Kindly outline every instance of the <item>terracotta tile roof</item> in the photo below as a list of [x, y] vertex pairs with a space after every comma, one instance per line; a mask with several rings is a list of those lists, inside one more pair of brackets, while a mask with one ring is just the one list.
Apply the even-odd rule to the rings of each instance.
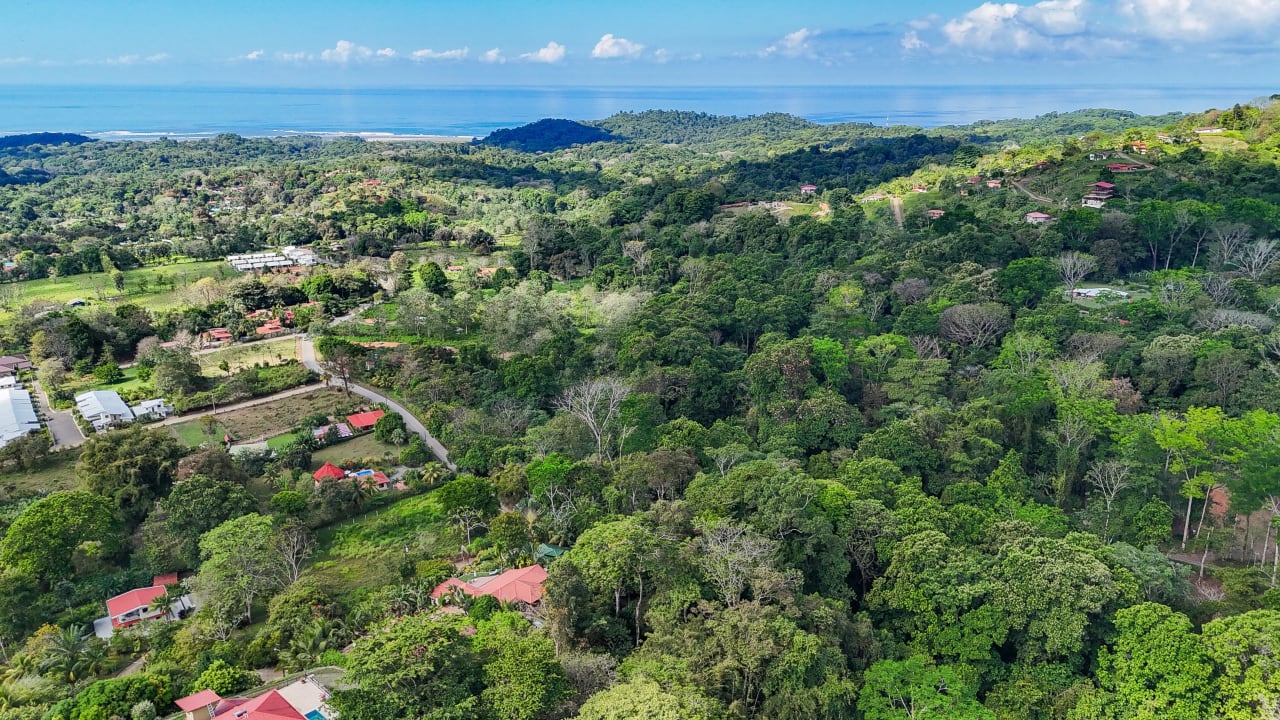
[[306, 720], [278, 691], [272, 690], [264, 694], [242, 703], [233, 706], [224, 711], [219, 712], [216, 717], [228, 717], [237, 720]]
[[543, 593], [543, 584], [548, 576], [546, 571], [540, 564], [507, 571], [497, 576], [480, 586], [473, 585], [455, 578], [446, 581], [432, 590], [431, 597], [436, 598], [453, 591], [455, 587], [470, 596], [490, 595], [504, 602], [521, 602], [533, 605], [541, 600]]
[[313, 474], [313, 478], [318, 481], [326, 479], [341, 479], [345, 477], [345, 471], [329, 462], [326, 462], [322, 467]]

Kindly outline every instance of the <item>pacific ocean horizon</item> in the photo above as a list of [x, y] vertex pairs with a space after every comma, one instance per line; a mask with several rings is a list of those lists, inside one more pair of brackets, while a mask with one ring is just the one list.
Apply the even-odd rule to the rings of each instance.
[[515, 88], [345, 89], [296, 88], [53, 86], [0, 85], [0, 135], [31, 132], [75, 132], [105, 139], [201, 138], [227, 132], [251, 137], [308, 134], [363, 134], [369, 137], [388, 136], [471, 137], [549, 117], [594, 121], [622, 111], [690, 110], [722, 115], [756, 115], [771, 112], [789, 113], [822, 124], [846, 122], [930, 127], [1017, 118], [1089, 108], [1107, 108], [1149, 114], [1196, 112], [1245, 102], [1275, 91], [1258, 87], [984, 86], [665, 87], [602, 88], [580, 87]]

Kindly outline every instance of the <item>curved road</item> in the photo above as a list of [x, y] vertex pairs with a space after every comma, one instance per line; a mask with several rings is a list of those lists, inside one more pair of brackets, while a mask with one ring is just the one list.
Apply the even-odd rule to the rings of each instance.
[[[448, 451], [438, 440], [433, 437], [421, 422], [408, 410], [388, 397], [369, 388], [355, 383], [346, 384], [341, 378], [330, 378], [326, 385], [346, 389], [369, 400], [387, 405], [390, 409], [403, 417], [407, 428], [421, 437], [425, 443], [442, 463], [451, 470], [456, 471], [457, 467], [448, 458]], [[313, 342], [309, 338], [300, 335], [298, 339], [299, 345], [299, 356], [304, 366], [324, 376], [325, 371], [318, 361]]]

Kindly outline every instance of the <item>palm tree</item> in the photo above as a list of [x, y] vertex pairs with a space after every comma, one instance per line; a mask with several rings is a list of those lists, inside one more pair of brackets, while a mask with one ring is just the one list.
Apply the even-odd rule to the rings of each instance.
[[63, 629], [51, 637], [39, 668], [44, 672], [54, 671], [62, 678], [70, 682], [74, 682], [93, 672], [93, 665], [100, 664], [102, 658], [94, 658], [91, 640], [93, 635], [84, 625], [73, 624]]
[[280, 653], [280, 663], [283, 670], [290, 671], [301, 671], [319, 664], [319, 658], [329, 649], [331, 637], [331, 629], [326, 621], [318, 621], [293, 638], [290, 643], [290, 647]]

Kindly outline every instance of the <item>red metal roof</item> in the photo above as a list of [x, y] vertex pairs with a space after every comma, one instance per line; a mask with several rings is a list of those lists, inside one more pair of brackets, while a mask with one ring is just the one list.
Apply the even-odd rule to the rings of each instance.
[[217, 716], [235, 717], [237, 720], [306, 720], [277, 690], [272, 690], [264, 694], [235, 706]]
[[346, 472], [329, 462], [326, 462], [322, 467], [313, 474], [313, 478], [318, 481], [326, 479], [333, 479], [335, 480], [345, 478]]
[[165, 586], [175, 584], [179, 581], [179, 576], [177, 572], [170, 573], [159, 575], [153, 577], [153, 586]]
[[138, 608], [148, 608], [155, 599], [166, 594], [166, 589], [160, 585], [146, 588], [134, 589], [116, 596], [107, 600], [106, 605], [113, 622], [115, 618]]
[[350, 425], [361, 430], [373, 428], [377, 421], [386, 414], [381, 410], [375, 410], [348, 416], [347, 420]]
[[223, 699], [211, 689], [207, 689], [179, 699], [175, 701], [179, 708], [185, 712], [190, 712], [219, 702]]

